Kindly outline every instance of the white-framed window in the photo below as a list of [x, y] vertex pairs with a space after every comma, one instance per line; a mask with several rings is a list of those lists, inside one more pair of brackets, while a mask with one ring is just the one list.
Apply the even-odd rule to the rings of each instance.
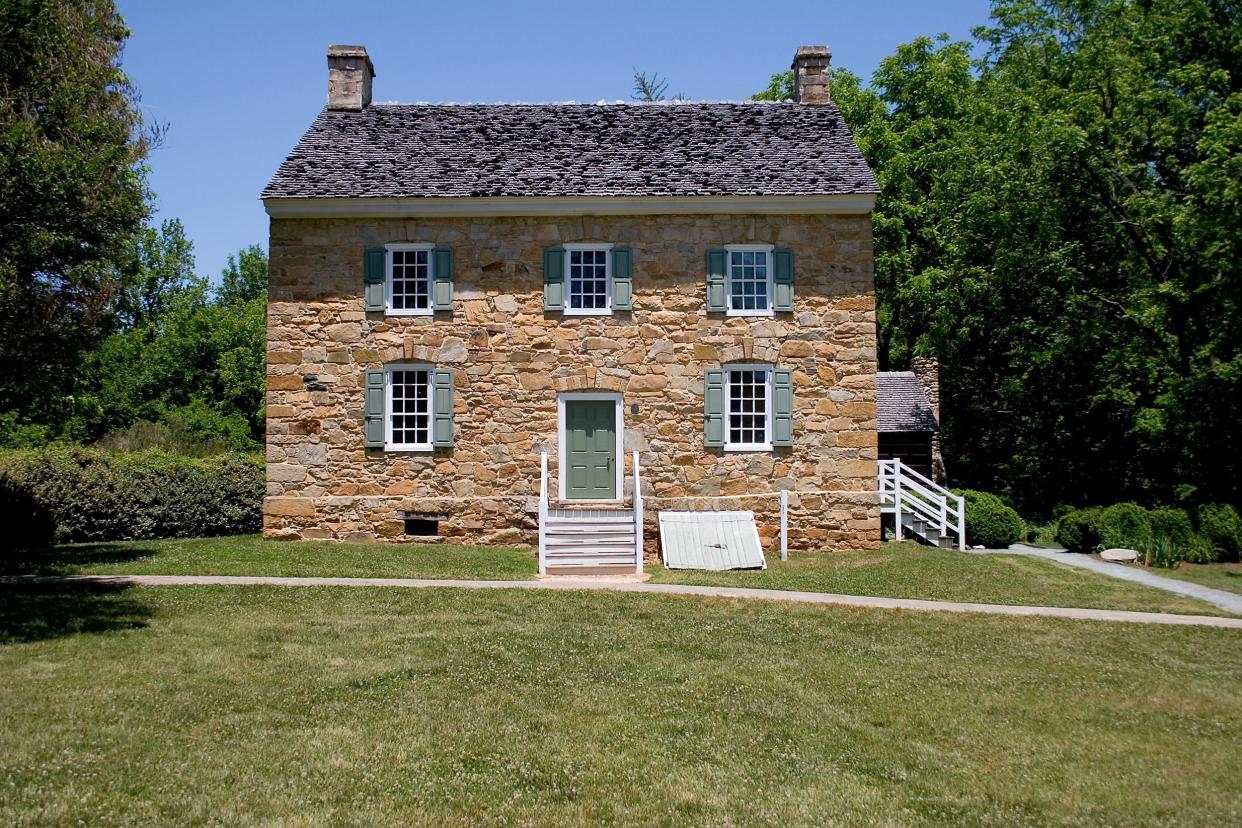
[[565, 244], [565, 273], [566, 285], [564, 313], [568, 315], [609, 315], [612, 311], [612, 289], [611, 256], [612, 244]]
[[433, 405], [432, 382], [433, 366], [424, 364], [409, 364], [398, 363], [385, 366], [385, 449], [395, 451], [433, 451], [432, 438]]
[[773, 316], [773, 278], [772, 245], [747, 245], [726, 245], [726, 280], [727, 314], [743, 316]]
[[434, 243], [394, 243], [386, 245], [386, 310], [389, 315], [431, 315], [435, 312], [432, 303], [432, 287], [434, 276], [434, 258], [432, 254]]
[[725, 450], [747, 451], [771, 449], [772, 375], [772, 366], [756, 364], [725, 365]]

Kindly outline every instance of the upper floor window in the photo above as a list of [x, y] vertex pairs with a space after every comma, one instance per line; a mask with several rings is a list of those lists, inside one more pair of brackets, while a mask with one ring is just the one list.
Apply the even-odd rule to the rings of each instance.
[[567, 277], [565, 313], [583, 315], [606, 315], [612, 312], [612, 301], [611, 244], [590, 245], [586, 244], [565, 244], [565, 270]]
[[771, 315], [773, 311], [773, 286], [772, 245], [726, 245], [727, 265], [726, 274], [727, 314], [732, 315]]
[[387, 313], [394, 315], [430, 315], [434, 312], [432, 291], [435, 277], [434, 268], [433, 244], [425, 243], [387, 244], [387, 268], [386, 279]]

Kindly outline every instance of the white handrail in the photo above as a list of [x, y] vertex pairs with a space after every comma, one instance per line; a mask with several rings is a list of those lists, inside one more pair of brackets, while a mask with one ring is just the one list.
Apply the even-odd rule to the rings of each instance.
[[634, 545], [635, 549], [635, 572], [639, 575], [643, 575], [643, 535], [644, 523], [639, 460], [639, 451], [633, 451], [633, 483], [634, 487], [633, 504], [635, 539]]
[[903, 537], [902, 514], [908, 512], [922, 517], [933, 528], [945, 534], [955, 533], [959, 550], [965, 550], [964, 499], [904, 464], [899, 458], [878, 461], [878, 491], [882, 507], [891, 507], [895, 515], [895, 538], [901, 541]]
[[541, 451], [541, 471], [538, 516], [538, 573], [542, 575], [546, 574], [546, 526], [548, 514], [548, 451]]

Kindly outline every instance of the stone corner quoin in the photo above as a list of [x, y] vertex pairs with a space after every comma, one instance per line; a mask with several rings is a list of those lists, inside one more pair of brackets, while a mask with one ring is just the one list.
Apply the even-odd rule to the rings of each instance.
[[[660, 509], [752, 509], [769, 549], [779, 531], [779, 490], [789, 489], [789, 543], [795, 549], [874, 548], [880, 540], [880, 508], [876, 494], [876, 340], [871, 217], [866, 215], [656, 215], [571, 218], [275, 218], [271, 221], [267, 372], [267, 484], [263, 529], [266, 537], [407, 541], [402, 512], [439, 515], [438, 540], [497, 545], [536, 543], [541, 450], [547, 450], [556, 493], [559, 394], [570, 391], [614, 392], [623, 398], [625, 487], [632, 485], [631, 452], [640, 452], [647, 535], [654, 539]], [[704, 375], [725, 363], [754, 360], [793, 371], [793, 446], [734, 453], [704, 446]], [[453, 369], [453, 445], [426, 452], [389, 452], [364, 446], [365, 373], [402, 360]], [[632, 250], [633, 309], [606, 316], [571, 316], [544, 310], [543, 250], [570, 242], [610, 242]], [[704, 260], [707, 249], [736, 243], [777, 245], [793, 252], [796, 269], [794, 310], [769, 317], [733, 317], [707, 311]], [[389, 316], [364, 310], [364, 250], [397, 242], [424, 242], [452, 249], [454, 264], [452, 309], [427, 316]]]

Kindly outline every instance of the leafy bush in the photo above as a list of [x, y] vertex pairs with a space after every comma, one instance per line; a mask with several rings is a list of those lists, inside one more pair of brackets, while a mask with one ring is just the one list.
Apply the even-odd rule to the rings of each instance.
[[257, 531], [261, 525], [261, 505], [264, 489], [262, 461], [247, 455], [223, 455], [207, 458], [189, 458], [160, 451], [125, 453], [90, 448], [55, 446], [46, 449], [0, 453], [0, 480], [11, 494], [0, 501], [0, 519], [7, 528], [21, 524], [32, 506], [49, 515], [55, 526], [54, 541], [63, 542], [227, 535]]
[[1092, 507], [1071, 512], [1060, 519], [1057, 526], [1056, 541], [1071, 552], [1089, 553], [1094, 551], [1100, 546], [1103, 531], [1102, 510]]
[[1137, 550], [1139, 546], [1152, 538], [1152, 523], [1147, 511], [1137, 504], [1125, 502], [1112, 505], [1103, 510], [1101, 514], [1101, 529], [1100, 544], [1106, 548], [1125, 548]]
[[1170, 507], [1154, 509], [1149, 513], [1151, 532], [1152, 537], [1167, 537], [1176, 547], [1185, 547], [1193, 543], [1195, 535], [1192, 522], [1188, 513], [1182, 509]]
[[970, 490], [960, 490], [955, 492], [964, 498], [967, 541], [969, 545], [981, 545], [988, 548], [1004, 548], [1023, 539], [1025, 535], [1025, 524], [1017, 512], [1005, 504], [995, 494]]
[[1199, 508], [1197, 514], [1200, 534], [1217, 550], [1219, 560], [1238, 561], [1242, 555], [1242, 518], [1233, 506], [1226, 504], [1205, 504]]

